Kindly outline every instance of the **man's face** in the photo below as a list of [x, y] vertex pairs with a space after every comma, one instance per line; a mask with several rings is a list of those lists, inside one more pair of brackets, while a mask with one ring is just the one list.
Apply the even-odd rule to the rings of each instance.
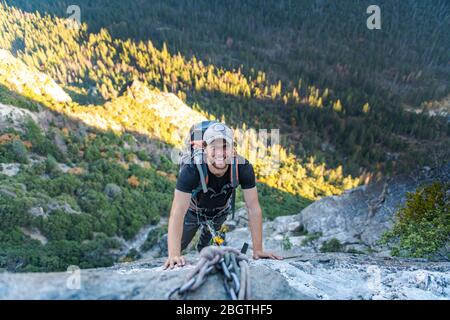
[[208, 163], [218, 169], [223, 169], [232, 161], [230, 161], [232, 154], [232, 149], [231, 145], [227, 144], [225, 140], [221, 139], [217, 139], [207, 145], [206, 149], [207, 161]]

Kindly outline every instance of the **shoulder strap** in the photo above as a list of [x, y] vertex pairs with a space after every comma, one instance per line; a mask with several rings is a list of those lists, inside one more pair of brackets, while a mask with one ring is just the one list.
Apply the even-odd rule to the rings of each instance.
[[199, 172], [200, 180], [200, 185], [203, 192], [203, 193], [207, 193], [208, 191], [207, 185], [208, 183], [208, 174], [207, 167], [205, 163], [201, 163], [196, 165]]
[[238, 165], [238, 161], [236, 157], [235, 156], [232, 158], [230, 174], [231, 175], [231, 179], [230, 179], [232, 187], [235, 188], [239, 185], [239, 180]]
[[231, 205], [232, 216], [232, 220], [234, 220], [235, 216], [235, 204], [236, 192], [236, 188], [233, 188], [232, 194]]
[[208, 192], [207, 185], [207, 181], [208, 177], [207, 172], [207, 167], [203, 160], [203, 151], [200, 149], [194, 149], [192, 159], [199, 173], [201, 190], [202, 190], [204, 194]]
[[206, 164], [202, 163], [203, 164], [197, 164], [196, 166], [199, 173], [200, 178], [200, 182], [196, 189], [193, 190], [191, 196], [191, 201], [190, 208], [194, 208], [194, 212], [195, 211], [201, 199], [202, 194], [204, 194], [208, 192], [207, 183], [208, 185], [208, 176]]
[[231, 205], [232, 214], [232, 218], [234, 221], [235, 213], [235, 208], [236, 188], [238, 187], [239, 183], [238, 163], [236, 156], [233, 156], [231, 166], [231, 184], [233, 188], [232, 192]]

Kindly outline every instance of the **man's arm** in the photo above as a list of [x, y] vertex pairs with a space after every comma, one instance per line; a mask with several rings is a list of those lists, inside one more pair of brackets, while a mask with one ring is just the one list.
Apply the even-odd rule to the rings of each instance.
[[182, 192], [178, 190], [175, 190], [174, 197], [170, 214], [169, 218], [168, 231], [168, 258], [164, 265], [164, 268], [173, 268], [175, 264], [182, 266], [185, 264], [185, 259], [181, 255], [181, 241], [183, 229], [184, 218], [189, 206], [191, 195], [190, 193]]
[[249, 224], [249, 228], [251, 233], [253, 246], [253, 259], [265, 258], [280, 259], [282, 258], [272, 253], [266, 252], [263, 251], [262, 240], [262, 211], [259, 203], [257, 191], [256, 187], [248, 189], [243, 189], [243, 194], [244, 198], [248, 211]]

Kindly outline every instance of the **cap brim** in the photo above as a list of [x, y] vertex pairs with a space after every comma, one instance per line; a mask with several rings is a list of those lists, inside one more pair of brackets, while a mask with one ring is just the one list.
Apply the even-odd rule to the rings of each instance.
[[212, 137], [205, 141], [207, 145], [208, 144], [209, 144], [216, 140], [220, 139], [225, 140], [228, 144], [233, 145], [233, 140], [228, 137], [224, 136], [215, 136], [217, 137]]

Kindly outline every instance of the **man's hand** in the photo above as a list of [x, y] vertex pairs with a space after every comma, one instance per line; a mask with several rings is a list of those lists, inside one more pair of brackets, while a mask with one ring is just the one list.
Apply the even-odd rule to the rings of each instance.
[[170, 268], [168, 269], [173, 269], [175, 265], [177, 265], [181, 267], [185, 265], [186, 263], [185, 258], [182, 256], [172, 256], [174, 257], [169, 257], [166, 261], [163, 268], [165, 269]]
[[274, 254], [275, 253], [260, 251], [254, 251], [253, 253], [253, 257], [255, 260], [260, 259], [271, 259], [282, 260], [282, 257]]

